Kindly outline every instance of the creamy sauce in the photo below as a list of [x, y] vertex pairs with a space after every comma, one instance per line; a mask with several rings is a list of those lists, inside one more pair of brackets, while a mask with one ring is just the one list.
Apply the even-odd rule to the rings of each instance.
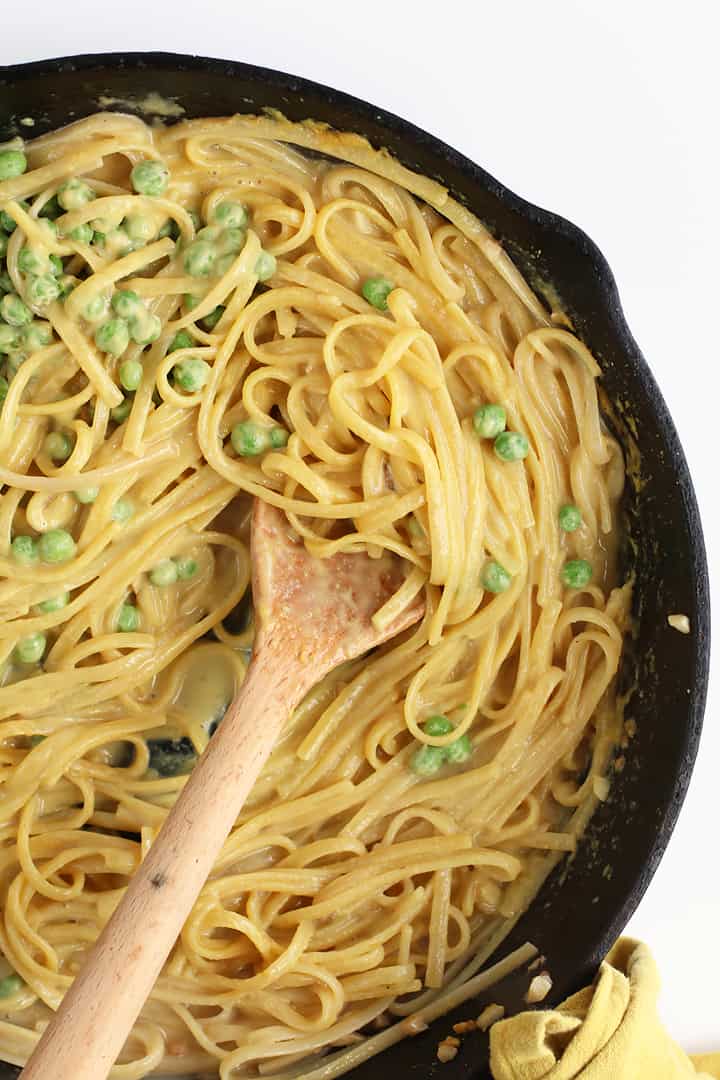
[[104, 109], [127, 108], [145, 115], [162, 117], [167, 119], [182, 117], [185, 113], [185, 109], [176, 100], [164, 97], [156, 92], [151, 92], [141, 98], [131, 97], [120, 97], [101, 95], [97, 100], [98, 105]]

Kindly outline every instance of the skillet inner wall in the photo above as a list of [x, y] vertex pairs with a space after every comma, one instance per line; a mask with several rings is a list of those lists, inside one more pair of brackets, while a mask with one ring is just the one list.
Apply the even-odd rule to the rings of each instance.
[[[580, 335], [600, 361], [612, 425], [627, 450], [633, 433], [643, 467], [626, 486], [624, 508], [628, 531], [622, 553], [623, 569], [635, 573], [634, 635], [624, 651], [620, 690], [636, 687], [625, 713], [638, 727], [626, 752], [624, 768], [615, 774], [609, 800], [598, 808], [575, 857], [560, 864], [500, 949], [502, 953], [530, 939], [546, 954], [554, 986], [548, 1001], [558, 1001], [586, 981], [644, 893], [672, 829], [692, 767], [702, 714], [708, 643], [700, 635], [683, 636], [667, 627], [667, 613], [686, 612], [695, 628], [703, 622], [702, 604], [707, 602], [701, 535], [689, 477], [661, 398], [623, 322], [612, 279], [598, 251], [575, 227], [521, 202], [488, 175], [430, 136], [359, 102], [288, 76], [216, 61], [148, 54], [24, 65], [0, 76], [0, 139], [40, 134], [100, 109], [99, 97], [142, 100], [150, 91], [178, 101], [187, 117], [259, 111], [264, 105], [279, 109], [292, 121], [310, 117], [365, 134], [375, 146], [386, 146], [407, 166], [446, 184], [456, 198], [470, 206], [504, 245], [539, 294], [549, 281]], [[475, 1001], [436, 1022], [422, 1035], [404, 1042], [356, 1070], [358, 1080], [402, 1067], [426, 1075], [438, 1042], [457, 1020], [476, 1016], [483, 1002]], [[456, 1060], [443, 1066], [445, 1078], [486, 1075], [487, 1037], [473, 1036]], [[501, 1001], [511, 1011], [522, 1007], [528, 975], [516, 975], [489, 992], [488, 1001]], [[15, 1069], [0, 1067], [0, 1080], [16, 1075]], [[18, 124], [27, 115], [36, 120], [33, 128]]]

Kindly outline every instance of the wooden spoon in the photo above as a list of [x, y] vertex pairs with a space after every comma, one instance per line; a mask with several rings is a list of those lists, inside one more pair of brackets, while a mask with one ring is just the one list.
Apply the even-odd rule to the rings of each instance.
[[270, 752], [284, 722], [308, 690], [341, 662], [357, 657], [415, 623], [422, 616], [423, 604], [417, 599], [387, 629], [376, 631], [370, 618], [403, 582], [402, 565], [390, 554], [374, 560], [362, 554], [339, 554], [327, 560], [312, 559], [291, 531], [284, 514], [260, 501], [255, 503], [252, 532], [252, 583], [256, 620], [256, 636], [253, 657], [242, 686], [185, 785], [150, 850], [35, 1049], [21, 1076], [28, 1080], [103, 1080], [111, 1069], [182, 928], [218, 854]]

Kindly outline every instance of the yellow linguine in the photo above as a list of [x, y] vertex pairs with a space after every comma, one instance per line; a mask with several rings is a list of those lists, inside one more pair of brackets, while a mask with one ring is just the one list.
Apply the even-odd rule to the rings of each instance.
[[[407, 562], [406, 583], [378, 617], [388, 622], [423, 589], [427, 614], [416, 628], [322, 681], [296, 710], [251, 795], [112, 1075], [123, 1078], [200, 1073], [229, 1078], [297, 1072], [329, 1080], [485, 986], [534, 954], [527, 947], [490, 972], [481, 969], [602, 796], [616, 724], [612, 693], [628, 606], [628, 588], [616, 588], [617, 503], [624, 484], [623, 455], [601, 422], [596, 385], [599, 367], [584, 345], [544, 308], [484, 226], [434, 182], [411, 173], [355, 136], [264, 118], [197, 120], [155, 129], [128, 115], [100, 114], [26, 145], [27, 170], [0, 182], [7, 232], [4, 371], [7, 384], [0, 425], [0, 1059], [23, 1064], [153, 839], [246, 670], [253, 637], [248, 591], [250, 495], [282, 508], [312, 554], [391, 551]], [[507, 429], [527, 437], [528, 456], [507, 460], [473, 424], [474, 411], [487, 403], [504, 406]], [[142, 318], [118, 355], [108, 350], [118, 293], [130, 291]], [[130, 170], [146, 160], [163, 163], [170, 176], [159, 195], [134, 191]], [[231, 234], [220, 207], [243, 206], [248, 220]], [[579, 509], [581, 527], [564, 532], [557, 516], [566, 503]], [[593, 569], [590, 583], [566, 576], [568, 560], [584, 560]], [[373, 306], [366, 286], [379, 278], [391, 287]], [[63, 283], [43, 296], [38, 267]]]

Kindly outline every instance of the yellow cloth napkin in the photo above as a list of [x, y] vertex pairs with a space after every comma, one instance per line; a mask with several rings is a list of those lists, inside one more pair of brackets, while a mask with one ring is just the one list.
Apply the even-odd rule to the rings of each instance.
[[685, 1080], [720, 1080], [720, 1052], [690, 1057], [675, 1044], [663, 1027], [656, 1012], [660, 982], [657, 968], [648, 947], [627, 937], [618, 941], [602, 964], [593, 984], [568, 999], [555, 1009], [527, 1011], [495, 1024], [490, 1031], [490, 1063], [493, 1080]]

